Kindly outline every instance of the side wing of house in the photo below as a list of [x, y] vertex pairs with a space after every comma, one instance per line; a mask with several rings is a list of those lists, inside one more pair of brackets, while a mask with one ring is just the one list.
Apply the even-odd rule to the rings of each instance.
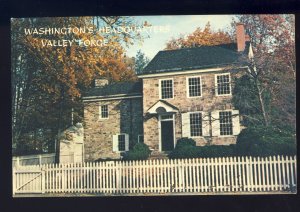
[[142, 109], [142, 98], [141, 93], [128, 90], [126, 90], [126, 86], [130, 88], [135, 85], [132, 83], [123, 84], [105, 85], [107, 86], [95, 89], [88, 94], [84, 99], [84, 120], [85, 126], [84, 137], [85, 161], [94, 161], [100, 159], [117, 159], [121, 157], [123, 153], [129, 150], [133, 145], [141, 140], [143, 132]]

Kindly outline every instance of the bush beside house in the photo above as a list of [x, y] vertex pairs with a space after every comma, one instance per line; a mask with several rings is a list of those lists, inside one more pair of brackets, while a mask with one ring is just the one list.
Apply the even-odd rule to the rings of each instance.
[[209, 146], [196, 146], [194, 140], [189, 138], [183, 138], [179, 139], [175, 148], [169, 155], [169, 158], [173, 159], [180, 158], [202, 158], [219, 157], [234, 156], [234, 145], [224, 146], [219, 146], [215, 145]]
[[138, 143], [133, 146], [133, 149], [126, 153], [124, 155], [123, 159], [126, 160], [144, 160], [148, 159], [149, 155], [150, 155], [151, 151], [147, 145], [143, 143]]
[[198, 148], [196, 147], [196, 143], [193, 139], [187, 138], [182, 138], [178, 140], [175, 149], [167, 156], [172, 159], [179, 158], [177, 159], [186, 158], [196, 158], [198, 155]]
[[296, 141], [295, 134], [290, 129], [284, 128], [278, 129], [280, 128], [269, 126], [271, 127], [259, 126], [251, 126], [241, 132], [237, 139], [237, 143], [235, 147], [236, 151], [235, 151], [237, 155], [265, 156], [274, 155], [296, 155]]
[[183, 138], [179, 139], [175, 148], [169, 155], [169, 158], [173, 159], [188, 158], [202, 158], [219, 157], [242, 156], [258, 156], [265, 157], [263, 156], [284, 155], [296, 155], [296, 142], [295, 135], [290, 130], [284, 129], [280, 129], [273, 127], [255, 126], [257, 127], [249, 127], [241, 132], [237, 139], [237, 143], [233, 145], [226, 146], [222, 145], [200, 146], [196, 146], [194, 140], [189, 138]]

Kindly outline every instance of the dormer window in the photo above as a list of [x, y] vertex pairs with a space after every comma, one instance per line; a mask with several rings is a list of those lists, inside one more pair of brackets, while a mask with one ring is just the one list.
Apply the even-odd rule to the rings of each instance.
[[165, 80], [160, 80], [160, 98], [163, 99], [172, 99], [173, 97], [173, 79], [167, 79]]
[[227, 74], [221, 74], [215, 75], [216, 92], [216, 93], [218, 96], [227, 95], [231, 95], [231, 90], [230, 79], [230, 75], [229, 73]]

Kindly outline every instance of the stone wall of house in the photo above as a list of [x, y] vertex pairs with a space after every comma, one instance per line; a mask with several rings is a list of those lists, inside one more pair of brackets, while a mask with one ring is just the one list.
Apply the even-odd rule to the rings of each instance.
[[[232, 99], [232, 95], [228, 96], [215, 96], [215, 74], [228, 73], [229, 71], [224, 71], [222, 72], [201, 73], [185, 75], [178, 75], [161, 77], [145, 78], [143, 80], [143, 112], [145, 117], [144, 128], [144, 140], [146, 144], [153, 148], [157, 149], [159, 145], [158, 117], [156, 116], [147, 117], [147, 110], [159, 100], [159, 80], [164, 79], [173, 79], [174, 87], [174, 99], [164, 99], [168, 102], [178, 108], [180, 112], [176, 116], [175, 121], [176, 127], [175, 132], [176, 140], [182, 137], [181, 117], [181, 113], [196, 111], [201, 111], [208, 112], [218, 110], [234, 109], [231, 101]], [[202, 96], [194, 98], [187, 98], [187, 77], [191, 77], [193, 76], [201, 76], [202, 84]], [[236, 143], [236, 136], [226, 137], [212, 137], [211, 144], [220, 145], [227, 145]], [[234, 79], [245, 73], [245, 70], [241, 70], [237, 71], [230, 71], [231, 83], [232, 86], [234, 83]], [[204, 138], [195, 138], [196, 144], [200, 146], [206, 145], [209, 141]]]
[[[85, 161], [93, 161], [99, 159], [105, 159], [109, 158], [113, 159], [120, 158], [120, 153], [113, 152], [113, 135], [121, 133], [129, 134], [129, 143], [130, 149], [138, 140], [138, 135], [143, 134], [143, 126], [142, 103], [142, 98], [133, 98], [131, 99], [109, 100], [105, 100], [94, 102], [84, 102], [84, 127], [85, 129], [84, 134], [85, 146], [84, 144], [85, 152]], [[108, 105], [109, 117], [108, 119], [99, 119], [99, 105]]]

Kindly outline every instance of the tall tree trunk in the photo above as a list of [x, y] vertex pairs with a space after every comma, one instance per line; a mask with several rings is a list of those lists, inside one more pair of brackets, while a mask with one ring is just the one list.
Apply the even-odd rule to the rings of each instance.
[[61, 132], [61, 131], [59, 128], [58, 131], [55, 142], [56, 142], [55, 149], [55, 163], [59, 163], [60, 162], [59, 157], [60, 159], [59, 155], [60, 157], [60, 137], [59, 139]]
[[58, 127], [56, 143], [55, 156], [55, 163], [59, 163], [60, 161], [60, 137], [63, 127], [63, 118], [64, 102], [65, 101], [64, 94], [64, 86], [62, 86], [61, 89], [61, 95], [59, 111]]
[[262, 94], [262, 90], [259, 84], [257, 79], [256, 78], [255, 83], [257, 89], [260, 105], [260, 106], [262, 113], [264, 121], [264, 125], [267, 126], [269, 126], [269, 122], [267, 114], [265, 108], [264, 100]]

